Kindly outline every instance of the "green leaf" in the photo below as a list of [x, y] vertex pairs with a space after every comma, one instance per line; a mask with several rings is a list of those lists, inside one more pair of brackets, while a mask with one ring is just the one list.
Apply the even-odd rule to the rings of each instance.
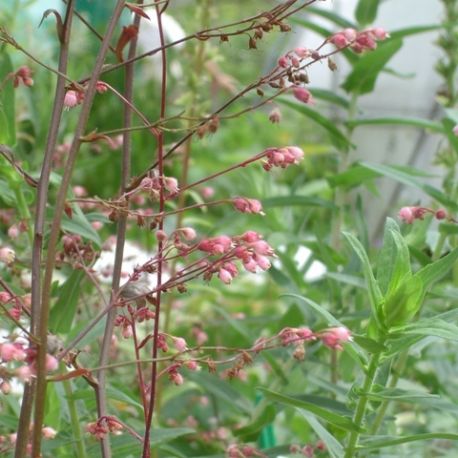
[[400, 30], [390, 31], [390, 37], [393, 39], [397, 39], [402, 38], [421, 33], [425, 33], [441, 29], [444, 26], [441, 24], [433, 24], [429, 25], [414, 26], [401, 29]]
[[426, 336], [434, 336], [454, 341], [458, 341], [458, 326], [452, 323], [436, 318], [424, 318], [413, 323], [395, 327], [391, 329], [390, 338], [395, 338], [401, 335], [403, 336], [407, 335]]
[[[5, 83], [0, 92], [0, 143], [3, 143], [12, 146], [16, 143], [16, 137], [15, 102], [15, 91], [12, 80]], [[13, 73], [13, 68], [11, 60], [5, 49], [1, 49], [0, 52], [0, 83], [4, 81], [8, 76], [9, 74]]]
[[83, 212], [81, 210], [79, 206], [73, 204], [72, 209], [73, 214], [71, 219], [66, 215], [63, 217], [61, 226], [64, 230], [72, 233], [80, 235], [82, 237], [92, 241], [99, 247], [101, 247], [101, 240], [97, 231], [93, 228]]
[[407, 245], [400, 232], [399, 225], [392, 219], [387, 217], [384, 234], [383, 246], [379, 253], [377, 261], [377, 282], [383, 295], [387, 295], [396, 290], [399, 284], [406, 279], [411, 277], [411, 272], [409, 250]]
[[422, 433], [424, 434], [419, 434], [407, 436], [372, 436], [368, 438], [362, 437], [360, 441], [359, 449], [374, 449], [383, 448], [410, 442], [427, 440], [434, 439], [458, 440], [458, 434], [444, 433]]
[[324, 10], [320, 8], [312, 6], [308, 6], [307, 9], [307, 13], [317, 15], [326, 19], [343, 28], [357, 28], [357, 25], [350, 21], [344, 17], [330, 10]]
[[313, 94], [315, 98], [329, 102], [335, 105], [340, 106], [343, 108], [348, 109], [350, 108], [350, 103], [348, 99], [339, 95], [334, 91], [319, 88], [311, 87], [310, 89]]
[[340, 186], [350, 188], [357, 186], [364, 182], [378, 177], [381, 174], [367, 169], [366, 167], [358, 165], [354, 165], [345, 171], [335, 175], [329, 176], [326, 178], [329, 183], [331, 187], [336, 187]]
[[355, 17], [360, 25], [365, 26], [372, 23], [376, 18], [380, 0], [359, 0], [359, 1], [356, 7], [355, 13]]
[[412, 186], [422, 191], [445, 206], [453, 210], [458, 210], [458, 205], [455, 201], [450, 199], [440, 190], [430, 185], [424, 183], [417, 178], [416, 173], [409, 172], [405, 169], [397, 167], [380, 164], [364, 163], [360, 164], [368, 169], [395, 180], [406, 185]]
[[263, 428], [267, 425], [273, 422], [276, 416], [277, 412], [274, 406], [270, 404], [264, 406], [260, 411], [255, 413], [255, 415], [252, 419], [248, 425], [244, 426], [233, 431], [234, 436], [238, 437], [242, 437], [252, 436], [259, 432]]
[[283, 97], [276, 99], [281, 103], [297, 111], [313, 121], [325, 129], [330, 136], [330, 140], [339, 150], [347, 150], [351, 144], [347, 137], [336, 127], [336, 123], [303, 103], [297, 103]]
[[444, 129], [441, 123], [440, 123], [426, 119], [410, 117], [399, 117], [394, 116], [390, 117], [353, 119], [346, 122], [346, 125], [352, 128], [365, 125], [382, 125], [409, 126], [417, 128], [427, 129], [433, 132], [444, 133]]
[[298, 398], [286, 396], [276, 392], [263, 388], [258, 388], [258, 390], [262, 391], [267, 398], [274, 402], [277, 402], [281, 404], [296, 408], [301, 408], [312, 413], [317, 416], [339, 428], [350, 431], [361, 431], [361, 429], [349, 418], [329, 411], [318, 405], [298, 399]]
[[356, 335], [353, 334], [353, 338], [354, 342], [358, 344], [361, 348], [365, 349], [367, 352], [372, 353], [380, 353], [386, 350], [385, 346], [370, 338]]
[[458, 248], [456, 248], [445, 256], [434, 262], [424, 267], [414, 274], [414, 277], [419, 279], [423, 284], [425, 292], [435, 283], [443, 278], [447, 274], [457, 261], [458, 257]]
[[352, 71], [348, 76], [342, 86], [345, 91], [352, 93], [362, 95], [373, 91], [377, 78], [380, 72], [389, 61], [399, 50], [402, 46], [402, 42], [399, 38], [395, 40], [391, 39], [379, 45], [377, 49], [362, 56], [355, 64]]
[[80, 285], [81, 282], [84, 277], [84, 272], [80, 270], [74, 270], [70, 275], [65, 282], [59, 289], [58, 294], [58, 298], [51, 310], [49, 324], [51, 330], [55, 333], [66, 333], [70, 331], [77, 310], [78, 300], [81, 294]]
[[364, 275], [368, 289], [372, 312], [372, 314], [379, 328], [383, 327], [383, 318], [381, 306], [383, 303], [383, 296], [373, 274], [369, 259], [362, 245], [356, 237], [349, 233], [344, 232], [344, 235], [352, 248], [360, 260], [361, 261]]
[[279, 207], [296, 206], [329, 208], [331, 209], [336, 208], [334, 204], [328, 200], [313, 197], [298, 195], [291, 195], [287, 196], [278, 196], [262, 200], [262, 205], [264, 209]]

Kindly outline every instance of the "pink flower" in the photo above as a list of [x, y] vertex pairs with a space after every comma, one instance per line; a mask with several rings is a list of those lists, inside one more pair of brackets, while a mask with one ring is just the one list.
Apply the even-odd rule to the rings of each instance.
[[32, 368], [28, 365], [24, 365], [16, 369], [15, 373], [17, 377], [21, 380], [25, 382], [29, 382], [32, 378], [33, 374]]
[[176, 350], [180, 352], [184, 352], [187, 348], [187, 344], [185, 339], [180, 337], [176, 337], [175, 339], [174, 337], [174, 345]]
[[435, 217], [436, 219], [441, 220], [445, 219], [447, 216], [447, 214], [445, 210], [444, 209], [440, 209], [435, 212]]
[[50, 427], [43, 427], [42, 430], [42, 434], [45, 439], [53, 439], [57, 435], [57, 431]]
[[14, 262], [15, 258], [15, 251], [7, 247], [2, 247], [4, 248], [0, 248], [0, 262], [4, 262], [3, 263], [8, 265]]
[[221, 281], [226, 284], [230, 284], [232, 280], [232, 276], [230, 273], [230, 272], [223, 268], [221, 268], [218, 275]]
[[50, 372], [55, 371], [58, 367], [59, 364], [57, 359], [51, 355], [47, 353], [46, 358], [45, 367], [48, 372]]
[[172, 194], [177, 194], [179, 191], [178, 182], [176, 178], [172, 177], [164, 177], [164, 188]]
[[342, 350], [343, 348], [341, 344], [347, 342], [352, 341], [351, 332], [345, 327], [337, 327], [333, 328], [330, 328], [321, 333], [319, 337], [322, 341], [324, 345], [334, 349]]
[[412, 224], [415, 219], [415, 211], [416, 207], [405, 207], [401, 208], [398, 214], [399, 218], [406, 223], [408, 224]]
[[16, 239], [20, 235], [20, 231], [18, 226], [17, 224], [13, 224], [8, 230], [8, 236], [12, 239]]
[[216, 237], [212, 238], [203, 240], [199, 243], [197, 248], [202, 251], [215, 255], [223, 254], [227, 252], [231, 249], [232, 245], [232, 239], [227, 236], [223, 235]]
[[64, 106], [68, 109], [70, 109], [76, 106], [80, 103], [80, 99], [76, 90], [68, 90], [65, 95], [64, 100]]
[[101, 81], [97, 81], [96, 86], [96, 90], [99, 94], [104, 93], [108, 90], [108, 86], [105, 82]]
[[295, 86], [293, 89], [293, 94], [296, 99], [304, 103], [309, 104], [313, 104], [313, 100], [312, 95], [309, 90], [303, 87]]
[[17, 88], [21, 82], [26, 86], [30, 87], [33, 86], [34, 82], [32, 78], [31, 77], [32, 73], [29, 67], [25, 66], [23, 66], [18, 69], [14, 75], [13, 87]]
[[8, 362], [13, 360], [18, 361], [23, 361], [26, 357], [26, 353], [22, 345], [18, 343], [5, 343], [0, 345], [0, 357], [3, 361]]
[[377, 40], [382, 41], [389, 37], [390, 36], [383, 28], [379, 27], [374, 27], [376, 28], [369, 29], [368, 32], [369, 33]]
[[254, 250], [254, 252], [258, 255], [272, 256], [274, 253], [274, 251], [267, 242], [263, 240], [260, 240], [250, 244], [249, 247]]
[[458, 136], [458, 124], [456, 125], [455, 125], [452, 131], [455, 136]]
[[302, 47], [298, 47], [294, 49], [295, 54], [300, 58], [303, 59], [309, 57], [310, 57], [311, 53], [309, 49]]
[[195, 239], [197, 235], [195, 230], [193, 228], [189, 227], [184, 227], [186, 228], [180, 228], [179, 230], [185, 240], [190, 241]]
[[287, 68], [289, 65], [289, 58], [286, 56], [281, 56], [278, 61], [278, 65], [283, 68]]
[[0, 302], [1, 304], [5, 304], [11, 301], [13, 297], [12, 298], [11, 294], [6, 291], [1, 291], [0, 294]]
[[347, 40], [350, 42], [352, 42], [356, 39], [357, 35], [357, 31], [355, 29], [351, 28], [347, 28], [342, 31], [342, 32], [346, 39]]
[[174, 370], [170, 372], [169, 373], [169, 380], [178, 386], [183, 384], [184, 383], [184, 379], [182, 375], [175, 370]]
[[188, 369], [192, 371], [197, 371], [199, 368], [199, 366], [196, 361], [192, 360], [190, 360], [185, 363], [185, 364]]
[[237, 197], [232, 200], [235, 209], [243, 213], [254, 213], [263, 214], [262, 210], [262, 206], [261, 202], [255, 199], [251, 199], [242, 197]]
[[347, 38], [344, 33], [340, 32], [335, 34], [328, 40], [333, 44], [339, 49], [345, 48], [349, 43], [348, 39]]
[[307, 340], [314, 340], [315, 338], [315, 336], [312, 330], [307, 327], [302, 327], [304, 328], [299, 328], [295, 330], [297, 336], [302, 339]]
[[281, 113], [279, 109], [278, 108], [274, 108], [270, 113], [269, 115], [269, 119], [273, 124], [280, 123], [281, 119]]

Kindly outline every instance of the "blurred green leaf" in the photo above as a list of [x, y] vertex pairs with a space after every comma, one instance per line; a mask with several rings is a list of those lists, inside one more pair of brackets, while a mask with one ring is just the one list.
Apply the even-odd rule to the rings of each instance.
[[402, 41], [399, 39], [391, 39], [380, 44], [376, 50], [364, 54], [355, 64], [352, 71], [347, 77], [345, 81], [342, 85], [343, 89], [350, 93], [362, 95], [373, 91], [378, 75], [384, 67], [399, 50], [402, 46]]
[[300, 400], [298, 398], [286, 396], [282, 394], [263, 388], [258, 388], [266, 397], [272, 401], [295, 408], [301, 408], [312, 413], [317, 416], [339, 428], [350, 431], [361, 431], [359, 427], [355, 424], [354, 424], [350, 418], [331, 412], [317, 404]]
[[281, 103], [297, 111], [313, 121], [325, 129], [328, 133], [330, 137], [330, 141], [340, 150], [347, 150], [351, 144], [347, 137], [336, 127], [335, 121], [323, 115], [317, 111], [302, 103], [297, 103], [285, 98], [281, 97], [276, 99]]
[[375, 449], [393, 446], [409, 442], [437, 439], [454, 440], [458, 440], [458, 434], [444, 433], [423, 433], [419, 434], [406, 436], [397, 437], [399, 436], [373, 436], [366, 438], [363, 436], [361, 437], [360, 444], [358, 448], [363, 449]]
[[277, 196], [265, 199], [262, 200], [263, 209], [278, 207], [297, 206], [302, 206], [306, 207], [309, 206], [314, 207], [335, 208], [335, 206], [332, 202], [327, 200], [314, 197], [305, 196], [299, 195], [290, 195], [286, 196]]
[[367, 125], [381, 125], [408, 126], [430, 130], [430, 131], [440, 133], [444, 133], [444, 128], [440, 123], [426, 119], [409, 117], [398, 117], [392, 116], [394, 117], [370, 118], [354, 119], [346, 121], [346, 125], [350, 127], [355, 127]]
[[361, 26], [365, 26], [374, 22], [375, 18], [376, 18], [380, 0], [359, 0], [355, 12], [355, 17]]
[[9, 146], [13, 146], [16, 142], [16, 130], [15, 107], [15, 90], [12, 79], [10, 79], [3, 84], [2, 83], [7, 79], [9, 75], [13, 73], [13, 68], [11, 60], [5, 48], [0, 49], [0, 84], [2, 85], [0, 93], [0, 143], [3, 143]]
[[400, 335], [410, 335], [435, 336], [449, 340], [458, 341], [458, 326], [452, 323], [436, 318], [424, 318], [413, 323], [394, 327], [391, 329], [390, 336], [395, 338]]
[[64, 230], [74, 234], [77, 234], [86, 239], [90, 240], [95, 243], [97, 247], [101, 247], [101, 240], [99, 235], [92, 226], [84, 214], [81, 210], [78, 205], [73, 205], [72, 208], [73, 214], [71, 219], [66, 215], [63, 217], [61, 226]]

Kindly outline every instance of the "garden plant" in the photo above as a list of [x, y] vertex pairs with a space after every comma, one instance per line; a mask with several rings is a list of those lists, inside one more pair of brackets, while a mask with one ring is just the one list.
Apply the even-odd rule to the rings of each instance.
[[[377, 20], [386, 0], [358, 0], [351, 20], [329, 10], [330, 0], [169, 0], [139, 1], [61, 0], [51, 7], [40, 0], [8, 0], [0, 5], [0, 453], [1, 457], [183, 457], [458, 457], [458, 310], [458, 202], [458, 85], [458, 0], [441, 0], [441, 21], [388, 30]], [[439, 57], [435, 69], [443, 84], [424, 95], [436, 103], [435, 118], [407, 117], [395, 112], [385, 117], [367, 117], [359, 102], [377, 90], [378, 77], [408, 78], [390, 65], [406, 42], [425, 35], [434, 37]], [[441, 176], [403, 164], [357, 158], [357, 130], [373, 126], [420, 129], [440, 145], [429, 154]], [[380, 231], [366, 217], [367, 205], [378, 205], [380, 179], [404, 185], [409, 192], [392, 204]], [[340, 81], [337, 90], [326, 89], [313, 75], [318, 66]]]

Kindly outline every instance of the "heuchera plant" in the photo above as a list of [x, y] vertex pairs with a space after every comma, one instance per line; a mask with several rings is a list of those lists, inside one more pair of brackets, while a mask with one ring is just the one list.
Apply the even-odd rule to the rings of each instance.
[[[368, 26], [371, 21], [360, 21], [361, 29], [347, 25], [327, 34], [315, 49], [304, 44], [276, 57], [273, 67], [237, 91], [225, 80], [232, 93], [221, 105], [198, 103], [195, 86], [186, 111], [176, 114], [172, 98], [181, 85], [171, 75], [169, 59], [176, 47], [184, 43], [197, 48], [195, 73], [201, 75], [206, 42], [222, 46], [247, 37], [246, 49], [255, 51], [268, 36], [288, 33], [303, 10], [317, 11], [318, 0], [286, 0], [235, 21], [210, 26], [204, 16], [201, 29], [173, 42], [165, 40], [166, 10], [174, 8], [174, 0], [129, 3], [122, 0], [113, 1], [101, 35], [77, 10], [75, 0], [65, 0], [63, 11], [45, 10], [43, 17], [54, 16], [59, 56], [57, 67], [46, 62], [3, 25], [0, 30], [2, 76], [0, 87], [2, 172], [10, 188], [1, 216], [6, 229], [0, 250], [1, 276], [0, 306], [6, 324], [0, 345], [0, 389], [6, 396], [19, 387], [22, 401], [14, 419], [15, 431], [1, 430], [0, 451], [17, 457], [70, 456], [61, 446], [71, 443], [77, 457], [129, 455], [116, 439], [123, 436], [141, 457], [187, 456], [177, 450], [161, 448], [161, 443], [191, 434], [200, 424], [191, 414], [186, 419], [186, 430], [171, 417], [168, 424], [159, 417], [170, 394], [196, 383], [196, 374], [209, 373], [213, 393], [232, 398], [217, 386], [222, 380], [247, 381], [247, 369], [258, 360], [288, 381], [288, 371], [322, 347], [331, 358], [331, 381], [337, 388], [339, 352], [346, 350], [364, 377], [355, 383], [344, 409], [339, 401], [285, 396], [277, 384], [259, 387], [260, 397], [253, 424], [247, 430], [235, 423], [233, 432], [222, 426], [196, 434], [196, 439], [209, 446], [208, 451], [239, 458], [291, 455], [353, 457], [366, 448], [369, 430], [366, 420], [370, 408], [376, 417], [371, 433], [375, 438], [387, 410], [378, 370], [397, 356], [401, 369], [412, 341], [405, 337], [433, 325], [418, 318], [427, 291], [450, 270], [458, 255], [456, 250], [412, 273], [408, 244], [394, 221], [388, 220], [375, 274], [364, 245], [351, 232], [345, 235], [363, 269], [371, 311], [365, 318], [364, 335], [358, 334], [310, 299], [297, 296], [326, 321], [316, 326], [315, 317], [294, 326], [279, 322], [272, 334], [253, 335], [241, 345], [226, 345], [223, 335], [209, 339], [209, 319], [204, 312], [192, 319], [195, 323], [187, 334], [175, 335], [171, 322], [179, 319], [177, 297], [185, 294], [199, 302], [199, 289], [219, 282], [224, 291], [234, 288], [244, 274], [262, 274], [286, 258], [257, 226], [237, 233], [229, 223], [222, 234], [188, 223], [187, 215], [226, 208], [232, 219], [270, 217], [261, 200], [234, 192], [213, 201], [215, 184], [249, 169], [276, 176], [302, 166], [306, 154], [300, 146], [281, 143], [243, 155], [199, 179], [199, 156], [191, 149], [233, 120], [267, 108], [269, 121], [277, 125], [283, 118], [275, 100], [309, 114], [321, 95], [309, 87], [309, 67], [327, 62], [330, 72], [337, 69], [332, 57], [342, 52], [361, 60], [391, 40], [384, 28]], [[52, 78], [54, 90], [51, 109], [43, 114], [47, 132], [44, 153], [36, 163], [17, 160], [15, 91], [47, 91], [39, 86], [45, 74]], [[92, 196], [78, 182], [76, 165], [86, 146], [99, 154], [103, 147], [121, 152], [118, 191], [109, 197]], [[255, 442], [276, 418], [274, 404], [300, 409], [316, 434], [276, 449]], [[83, 27], [99, 41], [88, 75], [73, 71], [71, 43], [79, 41], [73, 27]], [[158, 112], [154, 119], [141, 100], [150, 97], [135, 70], [137, 65], [156, 66], [148, 57], [160, 57]], [[438, 221], [457, 223], [450, 210], [411, 206], [400, 209], [399, 218], [409, 224], [432, 215]], [[147, 259], [125, 270], [125, 244], [131, 228], [148, 246]], [[141, 26], [156, 23], [160, 46], [142, 54], [136, 46]], [[101, 105], [122, 106], [122, 124], [104, 131], [97, 115]], [[332, 216], [329, 257], [338, 258], [344, 218], [339, 214]], [[45, 423], [59, 398], [64, 401], [70, 429]], [[95, 269], [103, 251], [114, 250], [114, 264], [107, 272]], [[135, 387], [122, 394], [120, 377], [135, 370]], [[337, 140], [348, 151], [353, 127], [349, 121], [346, 134]], [[137, 132], [147, 137], [144, 149], [133, 147]], [[333, 202], [342, 212], [345, 195], [336, 191]], [[315, 115], [316, 119], [339, 137], [341, 131]], [[93, 410], [80, 413], [83, 398], [92, 404]], [[231, 316], [228, 321], [241, 336], [244, 331]], [[285, 368], [275, 361], [286, 352], [289, 356]], [[353, 93], [350, 114], [354, 116], [357, 92]], [[128, 13], [129, 23], [121, 26], [122, 13]], [[208, 396], [199, 396], [202, 406], [208, 406]], [[143, 169], [132, 172], [133, 164], [143, 163]], [[21, 64], [14, 70], [10, 55]], [[99, 181], [112, 179], [110, 170]], [[107, 289], [104, 276], [112, 281]]]

